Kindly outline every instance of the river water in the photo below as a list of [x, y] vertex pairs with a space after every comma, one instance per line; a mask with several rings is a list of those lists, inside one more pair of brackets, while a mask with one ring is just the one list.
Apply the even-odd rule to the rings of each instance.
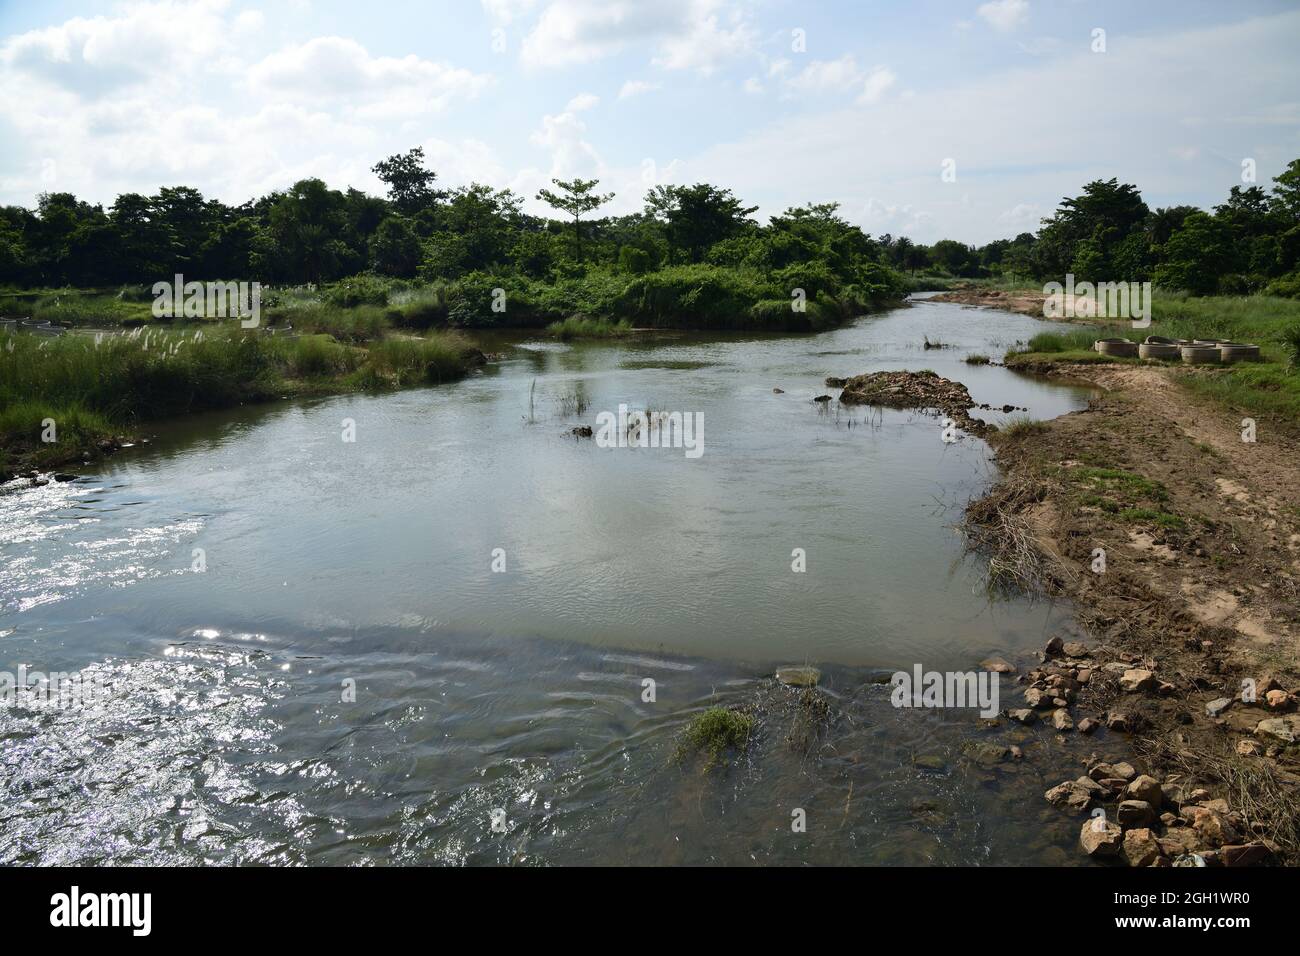
[[[993, 355], [1051, 325], [1021, 316], [920, 299], [911, 305], [817, 336], [657, 334], [614, 342], [559, 344], [516, 335], [483, 342], [505, 357], [462, 383], [396, 393], [277, 403], [161, 424], [153, 441], [121, 453], [73, 482], [0, 494], [0, 670], [90, 670], [108, 686], [97, 708], [0, 708], [0, 863], [261, 863], [375, 865], [427, 863], [1045, 864], [1073, 862], [1078, 823], [1045, 805], [1042, 790], [1077, 772], [1082, 741], [1063, 742], [1042, 729], [983, 725], [975, 712], [894, 709], [880, 677], [898, 669], [968, 670], [990, 653], [1026, 662], [1050, 635], [1071, 630], [1067, 607], [986, 597], [981, 560], [965, 555], [955, 526], [964, 504], [996, 477], [986, 445], [972, 437], [948, 444], [934, 416], [815, 402], [825, 376], [925, 367], [967, 384], [975, 400], [1049, 418], [1083, 406], [1087, 391], [962, 362], [973, 351]], [[623, 405], [703, 415], [703, 454], [670, 448], [604, 448], [569, 431]], [[711, 769], [678, 747], [690, 717], [716, 705], [748, 704], [759, 716], [757, 737], [745, 756]], [[770, 680], [777, 665], [815, 663], [831, 706], [824, 724], [809, 725], [792, 691]], [[1023, 748], [1024, 760], [995, 759], [1012, 742]]]

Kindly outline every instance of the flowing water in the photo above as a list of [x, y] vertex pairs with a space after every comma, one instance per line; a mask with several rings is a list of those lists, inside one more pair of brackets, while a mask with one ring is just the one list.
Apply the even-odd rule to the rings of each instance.
[[[973, 711], [894, 709], [880, 677], [898, 669], [968, 670], [989, 653], [1023, 661], [1052, 634], [1071, 628], [1067, 608], [985, 596], [982, 565], [954, 530], [964, 504], [996, 477], [986, 445], [972, 438], [946, 444], [939, 419], [925, 414], [813, 403], [826, 376], [925, 367], [968, 384], [974, 400], [1048, 419], [1084, 405], [1087, 391], [962, 362], [972, 351], [993, 355], [1049, 326], [1032, 318], [918, 300], [913, 305], [813, 336], [665, 334], [569, 346], [517, 336], [484, 342], [505, 357], [459, 384], [239, 409], [158, 426], [157, 437], [62, 485], [6, 488], [0, 499], [0, 670], [79, 671], [101, 676], [108, 689], [96, 708], [0, 708], [0, 863], [426, 863], [1065, 863], [1079, 825], [1043, 803], [1042, 790], [1077, 771], [1078, 754], [1042, 730], [984, 725]], [[604, 448], [569, 431], [619, 407], [703, 414], [702, 455], [676, 448]], [[759, 731], [747, 754], [713, 769], [678, 748], [687, 720], [713, 704], [754, 707]], [[793, 692], [770, 679], [779, 664], [817, 664], [831, 712], [813, 725]], [[1017, 742], [1024, 760], [997, 760], [997, 750]]]

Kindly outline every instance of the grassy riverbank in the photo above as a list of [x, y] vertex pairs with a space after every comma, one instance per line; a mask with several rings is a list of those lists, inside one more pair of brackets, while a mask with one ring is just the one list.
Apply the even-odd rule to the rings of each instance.
[[[1167, 366], [1177, 383], [1192, 393], [1214, 399], [1226, 407], [1253, 415], [1271, 417], [1284, 427], [1300, 430], [1300, 328], [1300, 300], [1266, 296], [1193, 298], [1156, 292], [1152, 309], [1152, 326], [1136, 330], [1126, 323], [1101, 328], [1089, 325], [1067, 333], [1045, 332], [1034, 336], [1029, 342], [1008, 352], [1004, 359], [1008, 367], [1045, 370], [1066, 365], [1100, 365], [1117, 364]], [[1091, 349], [1098, 337], [1121, 337], [1140, 343], [1149, 335], [1179, 338], [1225, 339], [1260, 345], [1262, 361], [1221, 367], [1207, 366], [1188, 368], [1177, 363], [1102, 356]]]
[[383, 389], [449, 381], [461, 377], [483, 357], [461, 334], [439, 331], [422, 336], [376, 338], [366, 348], [342, 343], [325, 334], [286, 338], [228, 328], [184, 331], [158, 328], [98, 337], [71, 334], [51, 339], [17, 332], [0, 335], [0, 478], [32, 467], [53, 467], [110, 450], [121, 437], [148, 420], [295, 395]]

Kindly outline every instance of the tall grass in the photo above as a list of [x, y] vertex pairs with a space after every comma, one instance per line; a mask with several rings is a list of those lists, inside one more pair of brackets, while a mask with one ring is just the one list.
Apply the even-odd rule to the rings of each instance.
[[[328, 336], [274, 337], [233, 328], [187, 332], [159, 329], [137, 330], [126, 335], [41, 337], [22, 333], [0, 334], [0, 442], [10, 453], [37, 452], [48, 458], [61, 449], [66, 457], [100, 437], [144, 420], [262, 400], [296, 392], [318, 392], [444, 382], [462, 376], [479, 355], [465, 339], [453, 333], [435, 333], [426, 338], [390, 339], [373, 343], [368, 350], [338, 343]], [[41, 447], [41, 422], [52, 417], [57, 424], [58, 448]]]
[[596, 319], [585, 316], [575, 315], [547, 326], [547, 332], [562, 339], [583, 338], [610, 338], [626, 335], [632, 333], [632, 323], [627, 320], [611, 321], [607, 319]]

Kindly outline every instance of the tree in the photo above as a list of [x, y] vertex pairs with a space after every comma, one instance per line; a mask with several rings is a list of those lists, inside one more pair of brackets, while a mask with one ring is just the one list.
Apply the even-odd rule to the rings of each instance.
[[420, 264], [422, 250], [419, 238], [407, 219], [397, 216], [389, 216], [381, 222], [369, 240], [370, 262], [375, 272], [401, 278], [408, 278], [414, 276]]
[[1180, 229], [1172, 235], [1164, 250], [1164, 258], [1155, 271], [1155, 282], [1162, 287], [1185, 290], [1195, 295], [1213, 294], [1217, 290], [1220, 277], [1228, 271], [1232, 253], [1230, 237], [1225, 226], [1207, 213], [1198, 211], [1189, 215]]
[[661, 186], [650, 189], [645, 198], [647, 213], [665, 222], [668, 241], [673, 252], [685, 252], [689, 262], [700, 262], [712, 245], [735, 236], [756, 224], [749, 217], [759, 207], [747, 207], [727, 189], [720, 189], [705, 183], [692, 186]]
[[396, 154], [376, 164], [371, 170], [388, 186], [389, 199], [402, 215], [413, 216], [444, 198], [447, 194], [433, 187], [437, 177], [435, 172], [424, 167], [424, 152], [422, 147], [416, 147], [403, 154]]
[[588, 180], [577, 178], [567, 182], [556, 179], [551, 180], [561, 190], [562, 194], [543, 188], [537, 193], [537, 198], [544, 201], [553, 208], [573, 216], [576, 244], [576, 258], [581, 259], [581, 241], [580, 220], [582, 215], [593, 211], [613, 198], [615, 193], [601, 195], [593, 192], [600, 180]]

